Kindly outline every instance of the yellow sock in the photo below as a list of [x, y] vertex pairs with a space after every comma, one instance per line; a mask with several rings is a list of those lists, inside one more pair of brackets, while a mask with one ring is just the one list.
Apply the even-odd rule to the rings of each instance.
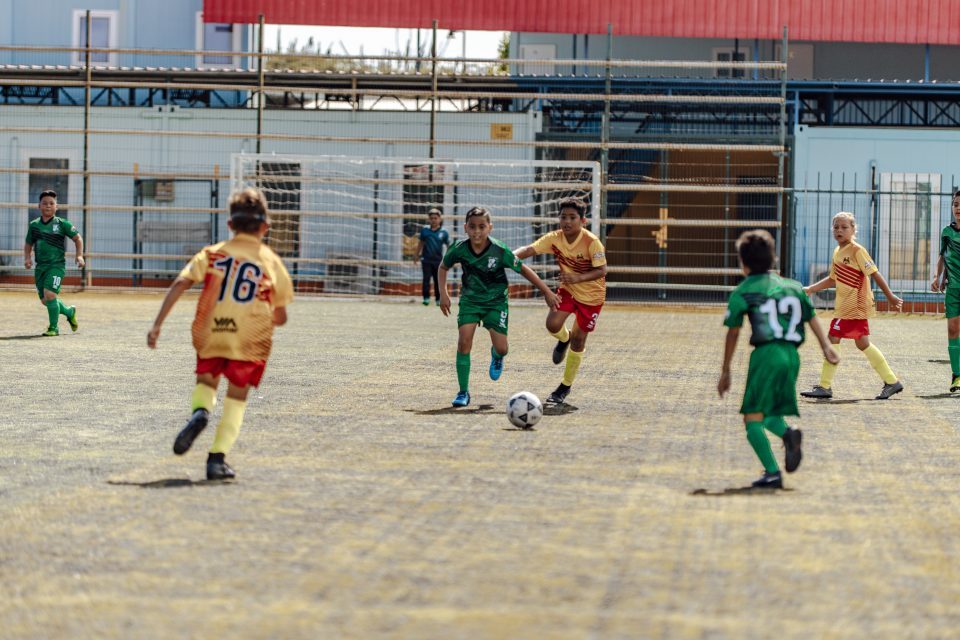
[[571, 387], [575, 379], [585, 351], [577, 352], [570, 349], [567, 355], [564, 375], [562, 381], [563, 384]]
[[246, 401], [228, 397], [224, 399], [222, 416], [217, 428], [215, 438], [209, 453], [228, 453], [238, 436], [243, 419], [246, 405]]
[[[836, 372], [838, 365], [832, 364], [825, 359], [824, 358], [820, 380], [820, 386], [829, 389], [831, 388], [832, 382]], [[840, 343], [832, 345], [839, 355], [840, 351]]]
[[874, 369], [886, 384], [891, 384], [896, 382], [897, 378], [888, 364], [883, 354], [875, 345], [871, 344], [868, 348], [862, 351]]
[[191, 400], [191, 412], [201, 408], [211, 412], [216, 404], [216, 389], [202, 383], [197, 383], [193, 392]]
[[550, 334], [559, 341], [563, 342], [567, 342], [570, 338], [570, 334], [565, 324], [564, 324], [559, 331], [555, 333]]

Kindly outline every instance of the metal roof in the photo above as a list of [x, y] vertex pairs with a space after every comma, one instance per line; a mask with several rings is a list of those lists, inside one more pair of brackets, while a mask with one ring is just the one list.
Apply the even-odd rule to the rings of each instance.
[[204, 0], [204, 19], [209, 22], [255, 23], [263, 13], [266, 23], [409, 28], [430, 28], [435, 18], [443, 30], [503, 30], [525, 32], [578, 33], [606, 33], [608, 23], [612, 24], [615, 35], [709, 38], [779, 39], [786, 24], [791, 41], [822, 41], [960, 45], [960, 23], [957, 0], [485, 0], [481, 2], [429, 0]]

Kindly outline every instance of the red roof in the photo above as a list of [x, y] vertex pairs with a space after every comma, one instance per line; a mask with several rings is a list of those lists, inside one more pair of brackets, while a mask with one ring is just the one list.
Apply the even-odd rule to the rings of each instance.
[[711, 38], [780, 39], [783, 24], [788, 26], [791, 41], [825, 41], [960, 45], [960, 15], [957, 11], [957, 0], [287, 0], [204, 0], [204, 19], [209, 22], [254, 23], [262, 12], [267, 23], [406, 28], [430, 28], [435, 18], [443, 30], [493, 30], [564, 33], [606, 33], [608, 23], [612, 23], [615, 35]]

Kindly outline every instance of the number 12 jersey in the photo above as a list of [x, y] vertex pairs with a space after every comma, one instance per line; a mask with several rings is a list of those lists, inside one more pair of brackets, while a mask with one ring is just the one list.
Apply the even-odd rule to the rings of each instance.
[[744, 314], [749, 317], [752, 331], [750, 343], [755, 346], [778, 341], [800, 346], [805, 338], [805, 324], [816, 314], [812, 304], [799, 282], [769, 272], [750, 275], [731, 293], [724, 321], [725, 326], [735, 328], [742, 326]]

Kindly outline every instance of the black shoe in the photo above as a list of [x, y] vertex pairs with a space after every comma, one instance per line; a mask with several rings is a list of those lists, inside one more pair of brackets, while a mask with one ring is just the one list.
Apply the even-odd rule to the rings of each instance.
[[799, 467], [802, 457], [801, 447], [802, 433], [799, 429], [788, 428], [782, 439], [786, 450], [785, 457], [785, 470], [789, 473], [793, 473]]
[[558, 341], [553, 351], [552, 358], [554, 364], [559, 364], [564, 360], [567, 350], [570, 344], [569, 338], [567, 341]]
[[764, 472], [763, 476], [752, 483], [752, 487], [760, 489], [783, 489], [781, 472], [779, 471], [772, 473]]
[[225, 462], [225, 454], [221, 453], [209, 453], [208, 457], [206, 473], [208, 480], [223, 480], [235, 478], [235, 471]]
[[546, 403], [559, 404], [564, 403], [565, 399], [571, 390], [570, 386], [561, 383], [547, 398]]
[[181, 455], [187, 452], [196, 438], [207, 426], [209, 419], [209, 411], [201, 408], [195, 410], [192, 416], [185, 426], [179, 433], [176, 438], [173, 447], [174, 454]]
[[901, 382], [897, 381], [893, 383], [885, 383], [879, 395], [876, 396], [875, 400], [884, 400], [888, 399], [895, 394], [902, 392], [904, 387]]
[[810, 391], [803, 391], [799, 394], [804, 397], [820, 399], [828, 399], [832, 398], [832, 391], [830, 388], [826, 388], [816, 384]]

